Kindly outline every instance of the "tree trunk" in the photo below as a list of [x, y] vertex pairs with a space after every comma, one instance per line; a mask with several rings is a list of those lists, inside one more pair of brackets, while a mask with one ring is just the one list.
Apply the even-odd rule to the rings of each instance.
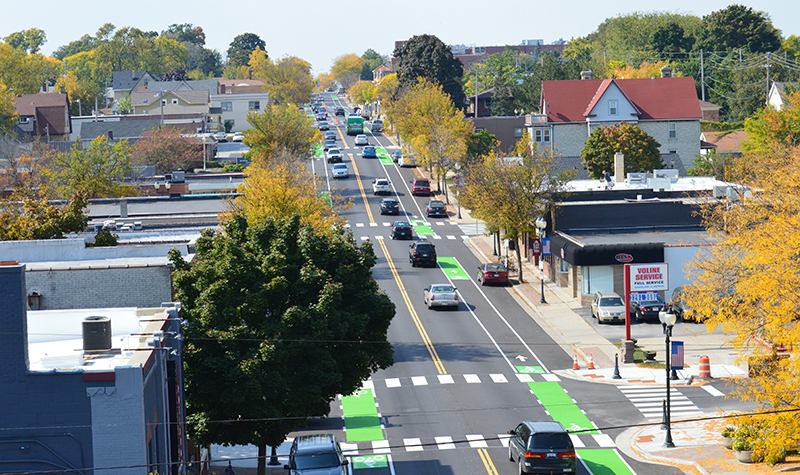
[[266, 444], [260, 444], [258, 447], [257, 475], [266, 475]]
[[446, 202], [446, 204], [450, 205], [449, 200], [448, 188], [447, 179], [447, 171], [445, 171], [444, 174], [444, 180], [443, 178], [444, 184], [444, 191]]
[[517, 241], [516, 248], [516, 252], [518, 272], [518, 283], [520, 284], [524, 282], [523, 275], [523, 268], [521, 254], [521, 247], [519, 241]]

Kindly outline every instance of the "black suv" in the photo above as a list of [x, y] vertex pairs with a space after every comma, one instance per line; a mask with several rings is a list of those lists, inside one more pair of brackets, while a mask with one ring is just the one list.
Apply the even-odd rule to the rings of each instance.
[[418, 265], [429, 265], [435, 267], [437, 263], [437, 257], [434, 245], [426, 241], [420, 241], [414, 243], [409, 246], [409, 261], [412, 265], [412, 267], [416, 267]]
[[405, 238], [410, 239], [412, 238], [412, 228], [411, 224], [405, 221], [395, 221], [392, 226], [390, 235], [391, 239]]
[[434, 201], [429, 201], [426, 207], [426, 211], [427, 217], [447, 217], [447, 211], [444, 202], [436, 200], [432, 200]]
[[328, 475], [335, 474], [347, 475], [346, 466], [349, 462], [344, 457], [334, 434], [315, 434], [295, 438], [291, 447], [289, 457], [289, 464], [284, 466], [284, 470], [290, 470], [291, 475], [299, 474], [308, 475]]
[[393, 198], [383, 198], [380, 204], [380, 211], [381, 215], [386, 214], [392, 214], [399, 215], [399, 203], [397, 199]]
[[518, 473], [576, 473], [577, 466], [575, 449], [566, 430], [560, 422], [521, 422], [516, 428], [508, 431], [512, 436], [509, 441], [508, 450], [509, 461], [518, 462]]
[[336, 107], [335, 111], [335, 115], [338, 116], [345, 116], [345, 111], [343, 107]]

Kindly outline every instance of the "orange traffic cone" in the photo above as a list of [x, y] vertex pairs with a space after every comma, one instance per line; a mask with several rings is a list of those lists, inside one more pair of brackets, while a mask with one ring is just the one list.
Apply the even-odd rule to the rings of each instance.
[[593, 356], [591, 353], [590, 356], [588, 364], [588, 369], [595, 369], [595, 366], [593, 360]]
[[578, 358], [576, 353], [574, 357], [573, 370], [579, 370], [580, 368], [578, 361]]

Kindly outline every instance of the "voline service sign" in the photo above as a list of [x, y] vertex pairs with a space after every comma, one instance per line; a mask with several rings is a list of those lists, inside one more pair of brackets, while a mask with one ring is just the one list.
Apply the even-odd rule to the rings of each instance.
[[654, 291], [665, 290], [669, 290], [668, 271], [668, 263], [652, 263], [650, 264], [644, 264], [630, 265], [630, 292], [637, 292]]

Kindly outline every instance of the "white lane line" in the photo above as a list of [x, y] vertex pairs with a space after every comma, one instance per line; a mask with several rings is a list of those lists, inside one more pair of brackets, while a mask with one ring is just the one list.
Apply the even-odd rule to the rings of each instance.
[[375, 238], [379, 240], [383, 240], [384, 238], [384, 236], [380, 235], [379, 236], [375, 236]]
[[510, 438], [513, 437], [509, 434], [498, 434], [498, 438], [502, 445], [502, 446], [507, 448], [509, 444]]
[[454, 384], [454, 380], [452, 375], [447, 374], [445, 375], [438, 375], [438, 377], [440, 384]]
[[387, 388], [390, 388], [401, 387], [401, 383], [399, 378], [390, 378], [385, 380]]
[[488, 445], [483, 436], [484, 435], [466, 435], [466, 439], [467, 439], [471, 448], [488, 448]]
[[452, 440], [453, 437], [447, 436], [434, 437], [439, 449], [441, 450], [456, 449], [455, 445]]
[[559, 377], [555, 374], [550, 373], [546, 373], [541, 376], [547, 381], [552, 382], [556, 382], [561, 381]]
[[383, 226], [386, 227], [388, 227], [392, 225], [392, 223], [390, 222], [383, 222]]
[[585, 447], [585, 444], [577, 434], [569, 434], [569, 436], [575, 448], [581, 448]]
[[472, 384], [481, 383], [481, 381], [478, 375], [476, 374], [464, 374], [464, 379], [465, 377], [466, 382]]
[[363, 241], [369, 240], [371, 238], [368, 236], [362, 236], [359, 238]]
[[704, 385], [700, 387], [703, 389], [713, 396], [718, 397], [724, 396], [724, 393], [723, 393], [717, 389], [710, 385]]
[[428, 385], [428, 382], [425, 376], [415, 376], [411, 378], [413, 385], [416, 386]]
[[364, 223], [356, 223], [356, 227], [361, 228], [363, 228], [365, 226]]

